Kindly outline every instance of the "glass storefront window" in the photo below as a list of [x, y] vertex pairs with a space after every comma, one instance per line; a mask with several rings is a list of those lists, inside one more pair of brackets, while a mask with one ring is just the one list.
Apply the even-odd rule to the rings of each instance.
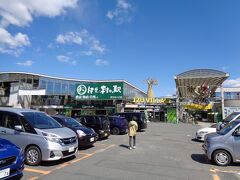
[[124, 99], [129, 99], [127, 100], [132, 99], [135, 97], [147, 97], [145, 96], [147, 95], [142, 92], [129, 85], [125, 83], [124, 84]]
[[46, 81], [44, 80], [40, 80], [40, 83], [39, 88], [42, 89], [46, 89]]
[[240, 92], [225, 92], [224, 95], [224, 99], [240, 99]]
[[39, 88], [39, 79], [33, 79], [33, 87], [37, 88], [38, 86]]
[[65, 94], [63, 95], [68, 94], [68, 84], [65, 82], [63, 82], [62, 87], [62, 94]]
[[49, 95], [53, 94], [53, 82], [52, 81], [48, 81], [47, 84], [46, 93]]
[[27, 81], [28, 84], [32, 84], [32, 79], [28, 78]]
[[219, 92], [215, 92], [215, 97], [221, 97], [221, 93]]
[[75, 95], [75, 86], [77, 85], [73, 84], [69, 84], [69, 94], [73, 96]]
[[59, 95], [61, 94], [61, 82], [55, 82], [54, 90], [54, 94]]

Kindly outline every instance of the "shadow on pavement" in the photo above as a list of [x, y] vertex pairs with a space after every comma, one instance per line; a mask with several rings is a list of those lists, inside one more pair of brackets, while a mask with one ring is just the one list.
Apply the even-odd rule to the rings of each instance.
[[199, 163], [204, 164], [210, 164], [210, 162], [207, 158], [205, 154], [192, 154], [191, 156], [192, 160], [193, 160]]
[[129, 146], [128, 145], [122, 144], [118, 146], [121, 146], [119, 147], [127, 148], [128, 150]]
[[76, 156], [70, 156], [72, 157], [67, 158], [54, 161], [45, 161], [41, 162], [40, 166], [42, 166], [49, 167], [58, 165], [64, 163], [68, 162], [76, 158]]
[[78, 147], [78, 150], [82, 151], [80, 150], [86, 150], [91, 148], [94, 147], [94, 143], [93, 145], [84, 146], [80, 147], [82, 146]]
[[190, 140], [192, 141], [201, 143], [205, 143], [204, 142], [195, 138], [194, 138]]

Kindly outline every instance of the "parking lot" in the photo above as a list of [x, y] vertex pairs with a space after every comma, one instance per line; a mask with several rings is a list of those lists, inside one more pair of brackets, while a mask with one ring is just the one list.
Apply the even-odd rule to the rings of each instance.
[[84, 150], [80, 150], [75, 158], [66, 159], [61, 161], [53, 162], [45, 162], [36, 167], [25, 166], [24, 175], [22, 179], [86, 179], [96, 179], [100, 180], [111, 179], [144, 179], [159, 179], [168, 180], [179, 179], [184, 180], [188, 179], [201, 180], [210, 179], [217, 180], [222, 179], [227, 180], [240, 179], [240, 164], [233, 164], [227, 167], [221, 167], [211, 164], [204, 156], [201, 142], [193, 141], [196, 130], [200, 128], [200, 125], [180, 124], [176, 124], [156, 123], [150, 122], [146, 131], [137, 133], [137, 148], [133, 150], [128, 150], [128, 136], [126, 135], [111, 136], [106, 140], [99, 141], [92, 147]]

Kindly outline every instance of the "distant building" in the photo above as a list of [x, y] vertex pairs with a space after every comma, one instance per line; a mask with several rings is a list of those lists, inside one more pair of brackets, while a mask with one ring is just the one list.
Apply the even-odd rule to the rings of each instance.
[[62, 78], [43, 75], [34, 73], [20, 72], [0, 72], [0, 106], [8, 106], [24, 108], [30, 108], [42, 110], [53, 108], [61, 113], [76, 114], [111, 114], [117, 111], [121, 111], [122, 105], [133, 100], [134, 97], [139, 97], [146, 98], [146, 93], [137, 87], [124, 80], [86, 80]]
[[232, 88], [218, 88], [215, 93], [216, 99], [222, 100], [222, 104], [223, 118], [224, 118], [231, 113], [236, 111], [240, 111], [240, 87], [236, 87]]

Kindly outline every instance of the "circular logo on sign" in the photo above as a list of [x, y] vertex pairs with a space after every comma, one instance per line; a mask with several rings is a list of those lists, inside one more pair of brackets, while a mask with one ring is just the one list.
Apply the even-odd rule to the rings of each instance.
[[79, 85], [77, 88], [77, 93], [80, 95], [84, 95], [87, 91], [87, 87], [84, 85]]

